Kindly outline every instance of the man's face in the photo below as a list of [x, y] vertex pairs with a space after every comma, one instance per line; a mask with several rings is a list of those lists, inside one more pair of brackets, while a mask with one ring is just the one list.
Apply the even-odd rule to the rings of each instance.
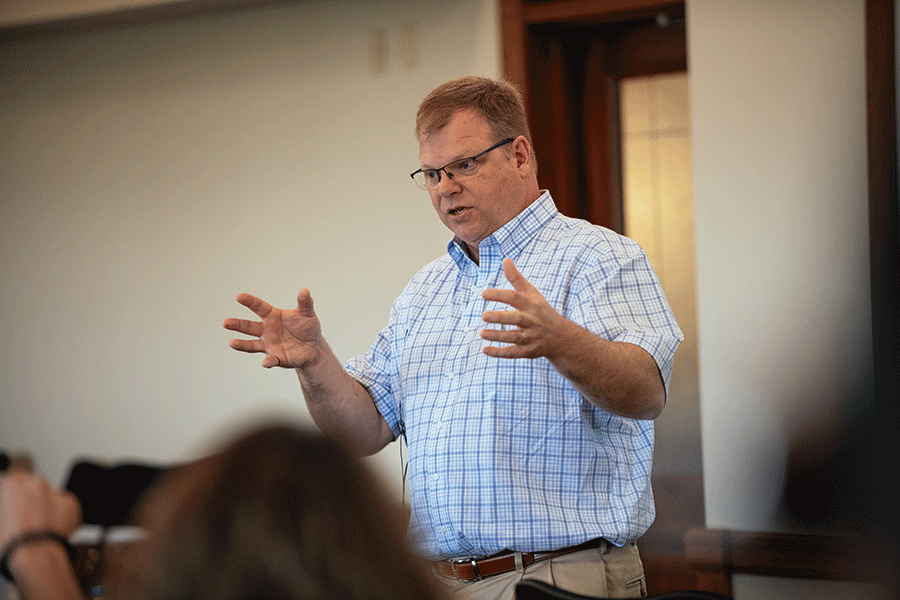
[[[523, 182], [524, 176], [518, 165], [515, 149], [517, 142], [490, 151], [479, 159], [480, 166], [477, 173], [461, 182], [451, 178], [444, 172], [440, 172], [440, 184], [429, 192], [433, 205], [443, 223], [468, 246], [471, 257], [478, 259], [478, 244], [522, 211], [534, 199], [527, 196]], [[474, 111], [459, 111], [446, 126], [429, 137], [420, 139], [420, 160], [422, 168], [440, 168], [455, 160], [476, 155], [498, 142], [486, 121]]]

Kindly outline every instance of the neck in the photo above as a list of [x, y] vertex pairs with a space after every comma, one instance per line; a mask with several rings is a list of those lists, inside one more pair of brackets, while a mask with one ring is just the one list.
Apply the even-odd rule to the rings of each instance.
[[478, 246], [473, 246], [467, 243], [462, 242], [462, 246], [466, 253], [475, 264], [479, 266], [479, 250]]

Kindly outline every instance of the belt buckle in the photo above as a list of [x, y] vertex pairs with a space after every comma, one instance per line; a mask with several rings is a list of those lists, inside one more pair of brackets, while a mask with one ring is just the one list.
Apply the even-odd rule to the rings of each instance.
[[[465, 557], [463, 558], [459, 558], [452, 561], [454, 565], [453, 571], [458, 581], [462, 582], [479, 581], [483, 580], [478, 568], [476, 557]], [[462, 564], [471, 564], [475, 576], [474, 579], [461, 579], [455, 565], [459, 565]]]

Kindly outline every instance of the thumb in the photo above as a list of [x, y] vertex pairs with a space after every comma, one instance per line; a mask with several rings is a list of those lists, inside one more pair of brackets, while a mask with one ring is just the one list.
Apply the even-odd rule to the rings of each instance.
[[302, 316], [309, 317], [317, 317], [313, 307], [313, 300], [308, 289], [305, 288], [300, 290], [297, 297], [297, 307], [298, 311]]

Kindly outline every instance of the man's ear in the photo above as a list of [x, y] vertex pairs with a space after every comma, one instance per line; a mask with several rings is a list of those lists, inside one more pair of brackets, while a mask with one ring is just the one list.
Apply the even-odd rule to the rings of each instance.
[[520, 135], [512, 142], [513, 154], [515, 158], [517, 168], [521, 168], [526, 165], [531, 166], [533, 162], [533, 157], [531, 147], [528, 141], [525, 137]]

